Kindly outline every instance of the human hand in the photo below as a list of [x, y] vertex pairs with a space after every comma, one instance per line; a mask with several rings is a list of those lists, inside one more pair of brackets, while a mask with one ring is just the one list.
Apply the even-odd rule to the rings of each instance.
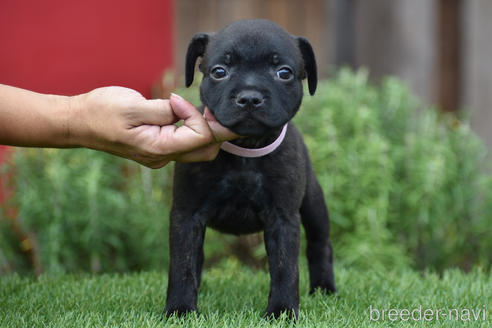
[[[239, 137], [221, 125], [207, 111], [206, 120], [202, 115], [193, 105], [179, 96], [173, 94], [169, 100], [163, 99], [148, 100], [135, 90], [121, 87], [103, 87], [70, 99], [70, 116], [68, 126], [70, 138], [73, 144], [103, 151], [126, 158], [131, 159], [151, 168], [161, 168], [172, 160], [185, 162], [213, 160], [218, 153], [222, 141], [230, 140]], [[183, 120], [182, 126], [173, 125], [179, 120]]]

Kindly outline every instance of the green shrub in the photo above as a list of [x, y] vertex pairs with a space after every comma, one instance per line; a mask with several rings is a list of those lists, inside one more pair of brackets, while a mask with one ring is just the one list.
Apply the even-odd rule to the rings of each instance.
[[[295, 121], [304, 135], [331, 213], [332, 231], [336, 260], [345, 265], [378, 270], [412, 265], [418, 268], [430, 267], [440, 270], [446, 267], [459, 266], [467, 269], [476, 264], [489, 267], [492, 259], [492, 179], [485, 167], [485, 149], [466, 123], [455, 118], [440, 115], [433, 109], [422, 108], [402, 83], [393, 78], [386, 79], [380, 86], [370, 85], [366, 71], [352, 72], [342, 69], [333, 80], [321, 81], [315, 97], [306, 96]], [[157, 171], [150, 170], [128, 161], [90, 150], [62, 150], [18, 149], [12, 165], [6, 169], [15, 171], [15, 198], [11, 201], [18, 211], [16, 222], [30, 239], [33, 253], [44, 271], [91, 271], [96, 272], [159, 269], [166, 269], [168, 261], [167, 225], [172, 183], [172, 165]], [[10, 267], [17, 271], [30, 270], [37, 261], [28, 258], [12, 232], [12, 219], [0, 216], [0, 268]], [[207, 231], [206, 256], [216, 258], [226, 255], [234, 238]], [[198, 105], [198, 91], [195, 87], [177, 92]], [[262, 244], [253, 252], [259, 256], [265, 256]]]
[[[14, 165], [16, 180], [15, 197], [10, 205], [18, 209], [17, 223], [25, 234], [29, 236], [30, 253], [37, 257], [41, 270], [49, 272], [70, 271], [87, 271], [98, 272], [167, 267], [167, 220], [171, 189], [171, 168], [155, 171], [142, 167], [135, 163], [114, 157], [107, 154], [86, 149], [68, 150], [38, 149], [20, 149], [15, 152]], [[31, 265], [36, 266], [36, 260], [31, 260]]]
[[362, 70], [354, 74], [343, 69], [334, 80], [322, 82], [316, 97], [306, 97], [296, 121], [303, 132], [332, 214], [335, 251], [343, 262], [369, 267], [386, 267], [410, 262], [421, 268], [428, 266], [438, 269], [453, 266], [469, 268], [471, 264], [490, 265], [492, 250], [492, 213], [489, 208], [492, 201], [491, 175], [485, 173], [486, 154], [485, 147], [470, 129], [469, 125], [454, 118], [441, 115], [434, 109], [422, 108], [411, 95], [407, 87], [394, 78], [388, 78], [378, 87], [369, 84], [367, 71]]

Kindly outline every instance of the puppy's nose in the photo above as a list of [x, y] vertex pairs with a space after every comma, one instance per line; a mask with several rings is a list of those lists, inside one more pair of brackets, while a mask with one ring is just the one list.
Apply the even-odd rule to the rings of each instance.
[[260, 92], [252, 90], [244, 90], [239, 93], [236, 98], [236, 105], [242, 108], [257, 108], [263, 105], [264, 101], [264, 97], [263, 96]]

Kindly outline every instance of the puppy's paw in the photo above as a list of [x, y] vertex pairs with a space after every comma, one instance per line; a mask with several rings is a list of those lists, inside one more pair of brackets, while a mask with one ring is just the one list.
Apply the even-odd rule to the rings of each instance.
[[296, 307], [291, 307], [284, 305], [275, 305], [273, 306], [269, 305], [266, 310], [264, 316], [265, 319], [269, 320], [273, 319], [277, 319], [284, 313], [286, 314], [288, 318], [293, 320], [296, 321], [298, 317], [299, 310], [298, 306]]
[[326, 294], [329, 295], [336, 293], [337, 290], [333, 281], [331, 280], [327, 280], [329, 281], [322, 281], [312, 285], [310, 289], [309, 295], [310, 294], [314, 294], [316, 290], [320, 290], [321, 292]]
[[198, 313], [197, 309], [187, 305], [169, 305], [163, 310], [162, 314], [162, 318], [167, 317], [165, 318], [170, 318], [171, 316], [182, 317], [193, 312], [198, 314]]

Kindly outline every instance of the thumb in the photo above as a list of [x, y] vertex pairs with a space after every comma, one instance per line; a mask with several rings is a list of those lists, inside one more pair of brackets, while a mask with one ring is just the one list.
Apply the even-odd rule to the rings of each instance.
[[169, 100], [165, 99], [155, 99], [147, 100], [145, 99], [138, 103], [134, 108], [137, 109], [135, 117], [138, 121], [136, 125], [150, 125], [163, 126], [175, 123], [178, 119], [171, 107]]

